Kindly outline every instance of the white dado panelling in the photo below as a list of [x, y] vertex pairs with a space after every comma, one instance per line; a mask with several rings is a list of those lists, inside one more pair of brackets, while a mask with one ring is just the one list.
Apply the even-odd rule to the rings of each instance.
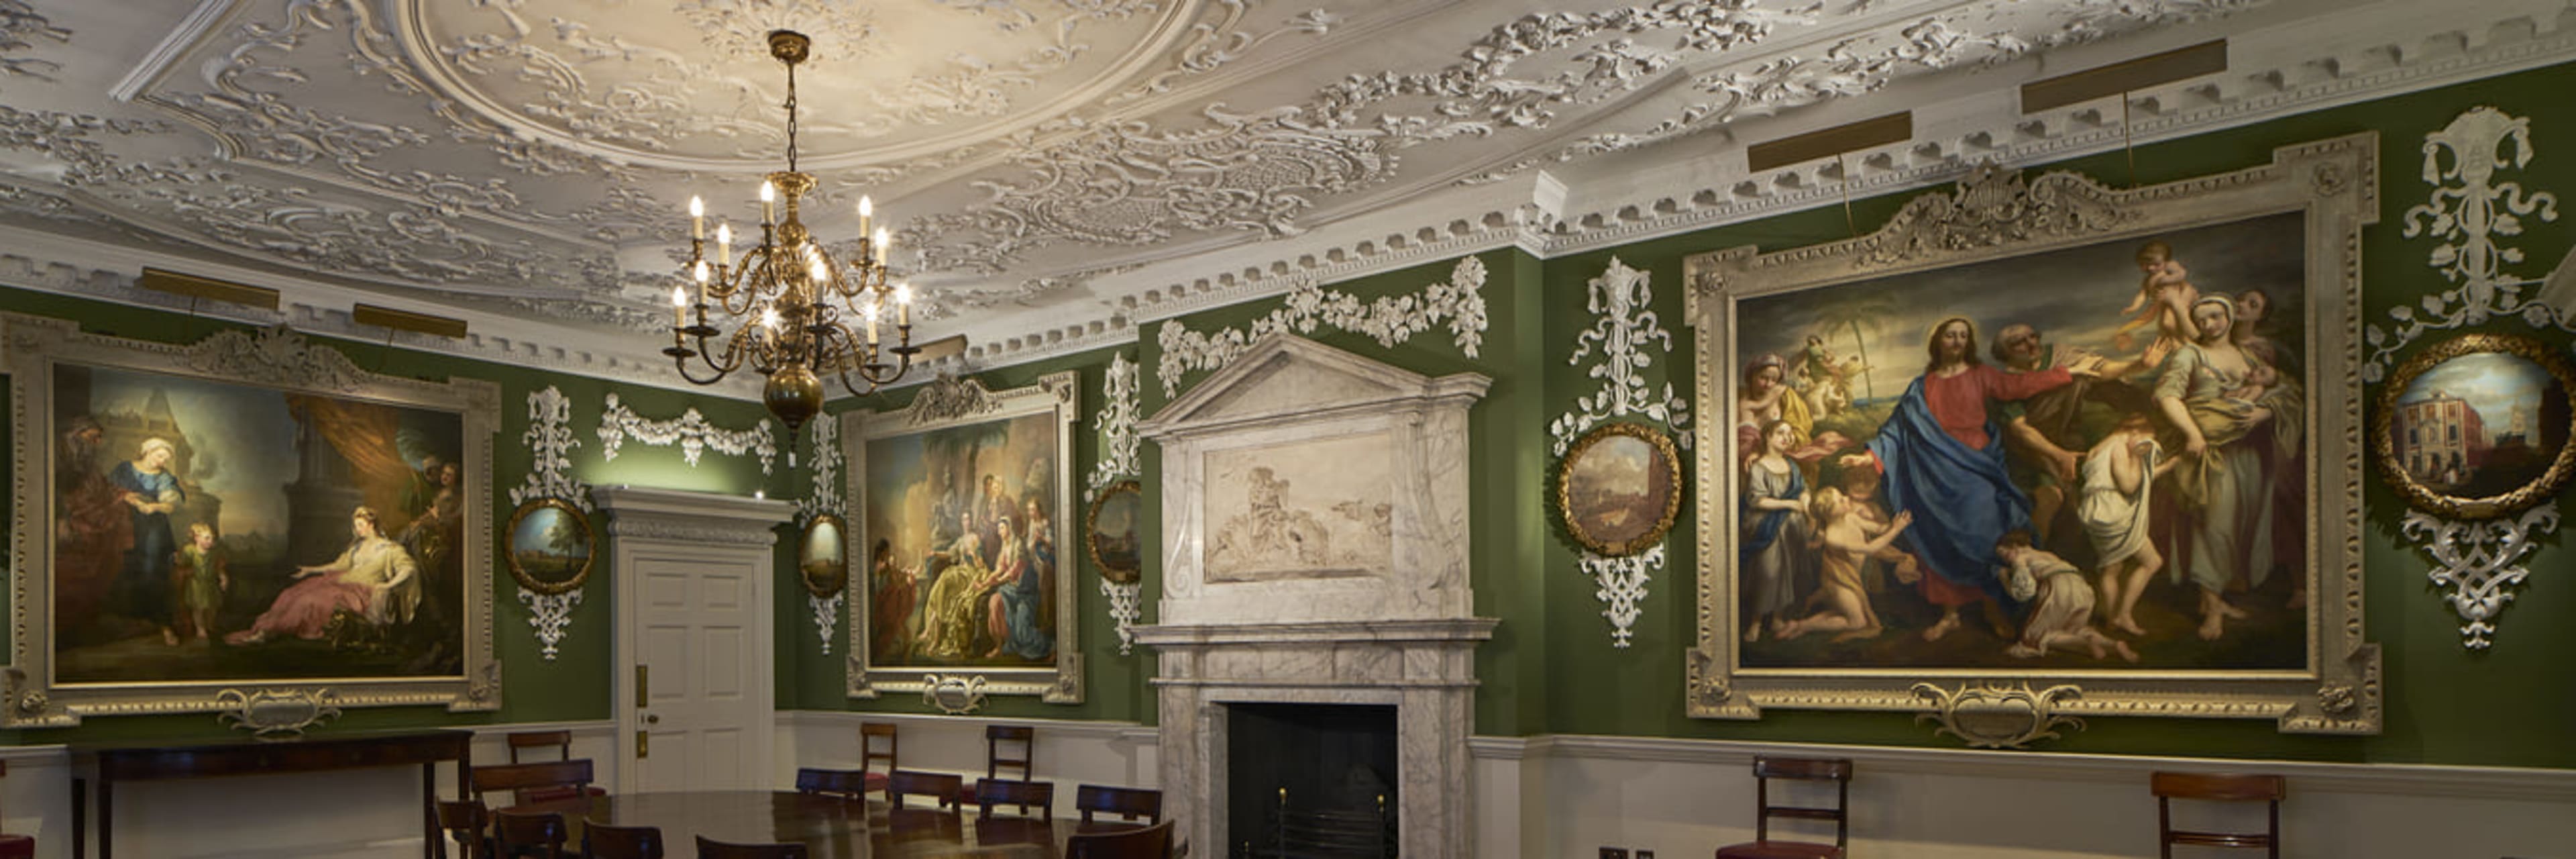
[[[2286, 857], [2294, 859], [2471, 859], [2567, 857], [2576, 843], [2576, 770], [2342, 764], [2024, 753], [1855, 746], [1796, 746], [1720, 741], [1553, 735], [1529, 738], [1484, 737], [1473, 740], [1479, 855], [1488, 859], [1591, 856], [1603, 845], [1650, 850], [1667, 857], [1703, 856], [1719, 845], [1752, 840], [1755, 796], [1749, 761], [1757, 753], [1853, 758], [1851, 853], [1857, 856], [1914, 859], [2132, 859], [2155, 856], [2156, 804], [2145, 785], [2156, 770], [2280, 773], [2289, 779], [2282, 815]], [[2181, 803], [2175, 825], [2197, 828], [2260, 830], [2263, 808]], [[1831, 792], [1794, 789], [1777, 801], [1830, 805]], [[1830, 840], [1830, 828], [1792, 831]]]

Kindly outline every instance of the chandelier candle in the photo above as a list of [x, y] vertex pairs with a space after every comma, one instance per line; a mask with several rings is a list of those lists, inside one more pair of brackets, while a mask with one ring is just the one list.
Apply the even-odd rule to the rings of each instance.
[[[695, 384], [712, 384], [745, 367], [765, 377], [763, 403], [795, 433], [823, 407], [821, 375], [835, 375], [852, 395], [863, 395], [904, 376], [920, 348], [911, 344], [909, 306], [914, 294], [908, 285], [889, 285], [890, 234], [874, 224], [873, 200], [863, 196], [857, 207], [860, 242], [853, 256], [837, 260], [801, 220], [803, 198], [817, 187], [814, 176], [798, 171], [796, 68], [809, 55], [810, 39], [783, 29], [768, 34], [771, 55], [787, 66], [787, 170], [767, 174], [759, 189], [762, 228], [757, 246], [747, 247], [738, 264], [732, 259], [730, 225], [719, 224], [716, 235], [717, 254], [712, 266], [704, 257], [704, 202], [694, 196], [690, 202], [691, 255], [683, 270], [700, 284], [692, 318], [683, 289], [674, 289], [673, 344], [662, 352], [672, 357], [683, 378]], [[889, 304], [896, 318], [891, 346], [883, 343], [879, 322]]]

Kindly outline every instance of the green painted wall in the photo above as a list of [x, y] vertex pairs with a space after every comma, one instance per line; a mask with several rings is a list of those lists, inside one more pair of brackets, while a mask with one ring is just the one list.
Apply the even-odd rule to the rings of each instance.
[[[604, 458], [596, 430], [609, 392], [647, 419], [669, 419], [694, 406], [719, 427], [747, 428], [765, 415], [758, 403], [720, 400], [687, 392], [612, 383], [597, 379], [339, 340], [313, 336], [313, 342], [338, 348], [361, 368], [393, 375], [442, 380], [451, 376], [489, 380], [501, 385], [499, 434], [494, 437], [493, 475], [468, 478], [491, 494], [495, 534], [504, 532], [511, 509], [507, 491], [522, 482], [532, 460], [520, 438], [529, 424], [526, 396], [552, 384], [572, 401], [573, 477], [597, 485], [623, 484], [744, 495], [764, 489], [772, 495], [801, 495], [805, 477], [786, 468], [783, 449], [774, 473], [764, 478], [756, 461], [708, 452], [694, 468], [686, 464], [677, 448], [649, 447], [629, 439], [613, 461]], [[615, 596], [605, 569], [595, 569], [556, 660], [543, 660], [523, 606], [495, 549], [494, 649], [503, 666], [503, 709], [494, 713], [451, 714], [435, 707], [353, 709], [334, 724], [334, 729], [604, 719], [614, 715], [610, 705]], [[0, 286], [0, 311], [79, 320], [87, 331], [149, 341], [190, 342], [237, 325], [175, 313]], [[0, 743], [23, 744], [225, 733], [211, 714], [89, 720], [79, 728], [0, 732]], [[593, 526], [604, 538], [605, 517], [594, 515]], [[0, 456], [0, 475], [13, 466]], [[795, 588], [788, 577], [778, 587]]]

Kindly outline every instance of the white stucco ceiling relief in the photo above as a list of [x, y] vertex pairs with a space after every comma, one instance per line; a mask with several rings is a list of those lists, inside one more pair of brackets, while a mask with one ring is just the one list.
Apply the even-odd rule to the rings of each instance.
[[[435, 348], [526, 363], [532, 349], [568, 369], [661, 384], [667, 296], [686, 251], [685, 202], [704, 195], [715, 218], [749, 230], [760, 174], [784, 168], [786, 70], [768, 56], [767, 32], [791, 28], [813, 37], [813, 57], [798, 69], [800, 166], [820, 180], [806, 220], [840, 248], [858, 237], [854, 203], [867, 193], [897, 237], [897, 267], [927, 294], [921, 336], [968, 335], [970, 362], [1008, 363], [1135, 338], [1138, 322], [1507, 244], [1547, 256], [1946, 180], [1974, 160], [2028, 163], [2121, 144], [2116, 99], [2023, 117], [2011, 93], [2026, 81], [2220, 36], [2231, 38], [2231, 72], [2133, 98], [2128, 136], [2151, 140], [2565, 58], [2574, 14], [2559, 0], [2427, 4], [2397, 0], [640, 0], [0, 0], [0, 226], [11, 284], [137, 301], [110, 261], [151, 263], [282, 288], [295, 322], [328, 328], [353, 299], [466, 317], [507, 333]], [[1750, 142], [1910, 107], [1918, 139], [1833, 164], [1746, 175], [1739, 151]]]

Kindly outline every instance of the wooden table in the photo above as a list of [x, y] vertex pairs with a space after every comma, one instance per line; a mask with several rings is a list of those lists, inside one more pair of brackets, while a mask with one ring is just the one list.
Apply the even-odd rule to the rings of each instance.
[[[424, 857], [443, 857], [445, 841], [437, 825], [435, 767], [439, 761], [456, 760], [460, 792], [469, 781], [471, 732], [459, 730], [413, 730], [397, 732], [354, 732], [320, 735], [292, 741], [262, 741], [240, 736], [211, 741], [143, 743], [74, 744], [69, 749], [74, 759], [90, 758], [97, 764], [98, 857], [112, 859], [113, 786], [120, 781], [165, 780], [413, 765], [421, 766], [424, 804]], [[72, 856], [86, 857], [85, 831], [86, 791], [82, 779], [72, 780]]]
[[893, 811], [881, 801], [862, 801], [781, 791], [683, 791], [600, 796], [521, 805], [504, 810], [516, 812], [556, 812], [564, 815], [575, 847], [580, 844], [582, 824], [593, 821], [611, 825], [660, 827], [670, 857], [694, 857], [696, 836], [732, 843], [803, 843], [813, 859], [861, 859], [865, 857], [1059, 857], [1066, 838], [1079, 832], [1133, 828], [1134, 824], [1097, 824], [1087, 827], [1072, 818], [1049, 821], [1001, 817], [979, 822], [971, 808], [960, 813], [917, 806]]

